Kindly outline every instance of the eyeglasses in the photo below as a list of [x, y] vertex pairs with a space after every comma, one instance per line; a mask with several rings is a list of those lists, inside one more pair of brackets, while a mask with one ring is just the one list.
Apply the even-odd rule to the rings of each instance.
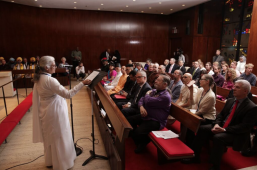
[[51, 65], [51, 67], [58, 67], [55, 65]]
[[140, 79], [141, 78], [146, 76], [137, 76], [136, 79]]
[[185, 76], [184, 76], [181, 78], [189, 78]]
[[179, 73], [174, 73], [174, 75], [179, 75]]

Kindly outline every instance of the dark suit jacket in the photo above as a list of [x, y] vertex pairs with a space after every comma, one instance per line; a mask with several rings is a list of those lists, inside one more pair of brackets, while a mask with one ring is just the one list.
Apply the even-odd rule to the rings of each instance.
[[125, 84], [122, 90], [128, 93], [129, 93], [132, 87], [134, 86], [135, 82], [136, 81], [132, 81], [129, 76], [128, 76]]
[[[257, 120], [257, 106], [250, 99], [246, 98], [239, 106], [236, 110], [232, 119], [230, 123], [226, 129], [226, 133], [232, 134], [237, 136], [234, 141], [233, 144], [233, 149], [237, 151], [241, 151], [247, 144], [248, 146], [250, 132]], [[214, 124], [219, 124], [219, 126], [223, 127], [224, 121], [227, 117], [229, 114], [234, 101], [234, 99], [228, 99], [223, 109], [214, 122]]]
[[[175, 63], [170, 73], [174, 73], [174, 71], [179, 69], [179, 66], [176, 64]], [[170, 68], [171, 64], [168, 64], [166, 68], [166, 71], [164, 72], [167, 72], [167, 74]]]
[[[147, 91], [151, 90], [152, 89], [148, 83], [146, 82], [143, 86], [141, 90], [140, 89], [140, 87], [141, 86], [137, 85], [136, 90], [131, 97], [129, 102], [131, 103], [131, 107], [136, 108], [138, 108], [138, 101], [142, 98], [140, 97], [144, 97]], [[136, 102], [135, 100], [136, 97]], [[140, 92], [139, 91], [139, 90], [141, 91]], [[138, 92], [139, 92], [139, 95], [138, 93]], [[138, 95], [137, 97], [137, 93]]]
[[179, 66], [179, 70], [181, 70], [183, 74], [185, 74], [186, 70], [184, 66], [183, 66], [180, 68]]
[[192, 79], [195, 80], [198, 78], [200, 78], [200, 71], [201, 71], [199, 67], [195, 72], [193, 76], [193, 74], [194, 70], [192, 73]]
[[193, 72], [195, 68], [193, 67], [191, 67], [186, 71], [192, 75]]

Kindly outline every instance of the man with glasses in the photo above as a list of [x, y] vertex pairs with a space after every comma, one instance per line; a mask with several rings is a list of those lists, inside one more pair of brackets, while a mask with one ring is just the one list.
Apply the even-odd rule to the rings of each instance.
[[161, 74], [165, 74], [165, 66], [164, 65], [160, 65], [158, 69], [158, 73]]
[[159, 65], [160, 64], [156, 63], [154, 64], [153, 65], [153, 71], [149, 76], [148, 78], [147, 76], [147, 81], [149, 85], [153, 88], [154, 88], [154, 83], [156, 79], [157, 79], [159, 75], [158, 71]]
[[183, 75], [181, 71], [179, 70], [175, 70], [174, 75], [174, 80], [171, 80], [169, 87], [170, 91], [171, 89], [171, 95], [172, 93], [171, 99], [173, 103], [177, 103], [176, 102], [178, 99], [180, 95], [180, 91], [183, 84], [181, 80], [182, 75]]
[[139, 101], [141, 97], [145, 96], [146, 92], [152, 89], [148, 83], [145, 81], [147, 81], [146, 74], [144, 71], [138, 71], [136, 75], [137, 88], [136, 89], [134, 93], [131, 97], [129, 101], [130, 102], [124, 103], [126, 102], [121, 102], [117, 103], [117, 105], [121, 111], [124, 115], [126, 117], [132, 116], [135, 115], [140, 114], [140, 111], [138, 107], [138, 101]]

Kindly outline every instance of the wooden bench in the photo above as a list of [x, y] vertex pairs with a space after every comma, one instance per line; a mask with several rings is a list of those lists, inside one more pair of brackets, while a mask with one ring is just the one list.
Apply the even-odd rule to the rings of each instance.
[[[253, 86], [251, 88], [251, 92], [253, 95], [257, 95], [257, 87]], [[257, 96], [253, 96], [252, 99], [252, 100], [256, 105], [257, 103]]]
[[32, 105], [32, 91], [14, 110], [8, 115], [7, 116], [0, 124], [0, 146], [4, 141], [7, 142], [6, 138], [8, 137], [8, 136], [12, 131], [15, 127], [20, 121], [27, 111], [29, 111], [29, 110]]
[[216, 113], [217, 115], [221, 112], [224, 107], [226, 102], [224, 101], [223, 101], [216, 99], [216, 103], [215, 107], [216, 109]]
[[[114, 102], [100, 83], [98, 83], [94, 88], [95, 93], [93, 97], [93, 101], [94, 105], [93, 108], [95, 115], [96, 120], [98, 125], [105, 148], [110, 164], [112, 170], [125, 170], [125, 139], [128, 138], [129, 132], [133, 129], [127, 120], [118, 108]], [[102, 107], [106, 113], [106, 117], [102, 117], [100, 113]], [[88, 94], [91, 95], [91, 91], [88, 87]]]
[[[182, 142], [184, 140], [186, 131], [182, 130], [181, 131], [179, 137], [180, 138], [166, 139], [158, 138], [151, 132], [149, 136], [153, 143], [157, 148], [158, 159], [158, 163], [161, 164], [168, 162], [169, 160], [187, 158], [194, 157], [194, 152], [186, 145]], [[191, 130], [196, 133], [198, 131], [200, 124], [202, 120], [203, 119], [198, 116], [193, 114], [189, 111], [175, 104], [172, 104], [170, 111], [170, 115], [175, 118], [175, 119], [181, 123], [181, 125]], [[167, 130], [166, 128], [162, 130]]]
[[224, 97], [225, 99], [229, 94], [230, 90], [222, 88], [223, 87], [218, 87], [217, 85], [216, 90], [216, 94]]

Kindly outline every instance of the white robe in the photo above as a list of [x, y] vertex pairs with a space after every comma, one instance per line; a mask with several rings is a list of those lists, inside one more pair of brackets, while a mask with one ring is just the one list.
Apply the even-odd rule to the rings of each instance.
[[52, 78], [50, 74], [46, 75], [42, 74], [39, 81], [34, 84], [33, 93], [33, 103], [32, 107], [33, 115], [33, 142], [43, 142], [44, 144], [45, 162], [46, 166], [53, 166], [53, 169], [58, 170], [66, 170], [73, 167], [76, 156], [70, 125], [68, 114], [67, 101], [63, 98], [70, 98], [76, 94], [84, 85], [82, 82], [75, 86], [73, 89], [69, 90], [65, 89], [55, 78]]
[[111, 85], [106, 84], [108, 85], [105, 84], [104, 87], [106, 91], [107, 91], [114, 88], [116, 86], [117, 86], [118, 83], [120, 78], [123, 74], [121, 72], [117, 72], [117, 73], [116, 77], [112, 80]]

